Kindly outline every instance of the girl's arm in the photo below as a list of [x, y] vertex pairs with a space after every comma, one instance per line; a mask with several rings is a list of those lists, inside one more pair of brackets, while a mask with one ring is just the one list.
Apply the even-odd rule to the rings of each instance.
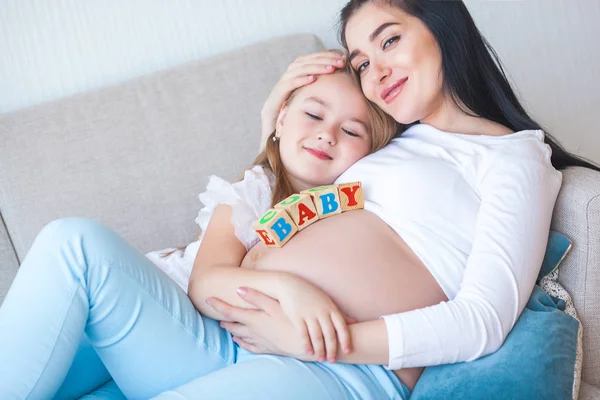
[[[243, 292], [238, 294], [245, 303], [245, 308], [237, 307], [222, 301], [216, 301], [211, 305], [229, 319], [237, 322], [223, 323], [224, 327], [233, 335], [240, 346], [254, 353], [276, 354], [293, 357], [309, 362], [318, 361], [314, 355], [305, 353], [298, 354], [294, 345], [301, 339], [285, 325], [289, 325], [288, 319], [281, 310], [280, 305], [271, 298], [258, 291], [248, 288]], [[337, 352], [338, 356], [335, 361], [351, 364], [375, 364], [384, 365], [388, 363], [389, 353], [387, 328], [383, 319], [378, 319], [348, 325], [351, 339], [350, 344], [351, 352], [340, 345]], [[241, 340], [242, 337], [251, 338], [252, 345]], [[262, 311], [249, 313], [248, 307]]]
[[222, 321], [233, 321], [217, 311], [206, 302], [212, 298], [219, 298], [235, 306], [248, 308], [248, 304], [238, 297], [237, 289], [241, 287], [249, 287], [260, 291], [279, 302], [283, 311], [292, 324], [299, 337], [298, 345], [324, 361], [326, 355], [331, 360], [335, 360], [339, 341], [347, 352], [351, 349], [348, 328], [345, 318], [337, 306], [326, 293], [299, 277], [285, 272], [256, 270], [239, 268], [246, 253], [246, 248], [237, 238], [231, 222], [231, 207], [227, 205], [219, 205], [215, 210], [210, 220], [196, 257], [188, 286], [188, 295], [196, 308], [205, 316]]
[[210, 307], [205, 301], [210, 297], [218, 297], [234, 305], [249, 308], [248, 304], [242, 301], [236, 293], [237, 288], [244, 286], [255, 288], [274, 298], [278, 298], [279, 290], [295, 278], [290, 274], [274, 271], [263, 271], [240, 268], [241, 263], [247, 252], [245, 246], [237, 239], [231, 221], [231, 207], [227, 205], [220, 205], [215, 209], [207, 228], [195, 259], [188, 286], [188, 295], [196, 308], [204, 315], [217, 320], [224, 320], [223, 316]]

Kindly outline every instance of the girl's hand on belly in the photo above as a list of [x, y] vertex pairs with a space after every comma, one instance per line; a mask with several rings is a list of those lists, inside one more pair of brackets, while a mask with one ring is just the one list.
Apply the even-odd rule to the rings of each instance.
[[277, 294], [283, 313], [292, 323], [302, 337], [302, 341], [310, 353], [314, 353], [318, 361], [322, 362], [327, 359], [330, 363], [335, 362], [338, 348], [338, 340], [340, 346], [346, 354], [351, 353], [351, 339], [346, 319], [332, 299], [322, 290], [303, 279], [290, 275], [290, 283], [282, 286], [286, 289]]
[[[300, 331], [284, 313], [280, 303], [276, 300], [257, 291], [247, 288], [243, 293], [238, 292], [241, 298], [260, 310], [235, 307], [216, 299], [211, 304], [219, 313], [236, 322], [224, 322], [220, 324], [234, 336], [234, 340], [243, 348], [254, 353], [275, 354], [292, 357], [309, 362], [319, 361], [317, 354], [309, 351], [313, 348], [305, 327], [304, 332]], [[345, 344], [342, 341], [341, 345], [350, 348], [350, 344]], [[348, 318], [348, 323], [356, 323]], [[347, 328], [345, 320], [343, 325]], [[348, 342], [350, 337], [348, 333]]]
[[307, 347], [303, 346], [297, 330], [284, 314], [278, 301], [258, 291], [244, 287], [242, 291], [238, 290], [240, 297], [250, 304], [255, 305], [258, 310], [233, 306], [217, 298], [212, 298], [210, 304], [215, 310], [227, 318], [228, 322], [223, 321], [219, 324], [233, 335], [233, 340], [243, 348], [255, 354], [272, 354], [291, 357], [308, 362], [317, 362], [315, 354], [308, 354]]

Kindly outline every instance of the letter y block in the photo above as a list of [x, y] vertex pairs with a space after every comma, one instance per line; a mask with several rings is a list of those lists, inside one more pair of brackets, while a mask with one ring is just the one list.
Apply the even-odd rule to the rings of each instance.
[[338, 189], [342, 211], [343, 212], [360, 209], [364, 209], [364, 199], [363, 195], [361, 182], [351, 182], [353, 183], [338, 184]]

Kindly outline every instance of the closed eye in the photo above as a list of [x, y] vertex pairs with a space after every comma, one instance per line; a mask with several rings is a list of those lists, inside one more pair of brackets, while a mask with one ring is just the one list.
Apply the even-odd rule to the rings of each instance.
[[359, 135], [351, 131], [344, 128], [342, 128], [342, 131], [349, 135], [350, 136], [355, 137], [359, 137]]
[[316, 115], [306, 112], [304, 113], [310, 118], [314, 120], [322, 121], [322, 118]]

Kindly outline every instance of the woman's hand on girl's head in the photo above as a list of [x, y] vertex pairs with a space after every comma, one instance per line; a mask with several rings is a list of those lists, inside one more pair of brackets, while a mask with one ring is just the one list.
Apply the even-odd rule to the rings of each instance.
[[[305, 282], [306, 287], [300, 284], [292, 288], [285, 286], [290, 291], [289, 300], [298, 295], [294, 304], [302, 304], [301, 307], [290, 306], [288, 312], [294, 316], [295, 322], [285, 312], [280, 302], [257, 291], [248, 289], [239, 293], [244, 300], [261, 311], [251, 310], [231, 306], [217, 299], [211, 299], [212, 306], [229, 320], [238, 321], [234, 323], [227, 322], [221, 323], [223, 327], [233, 334], [236, 341], [240, 346], [254, 353], [265, 353], [289, 356], [305, 361], [323, 361], [327, 359], [331, 362], [335, 362], [339, 344], [340, 348], [348, 354], [351, 350], [351, 340], [347, 324], [357, 322], [343, 316], [328, 296], [317, 288]], [[315, 296], [313, 300], [303, 296]]]
[[281, 108], [292, 92], [296, 89], [311, 83], [315, 81], [317, 75], [331, 73], [337, 68], [342, 68], [345, 64], [345, 55], [333, 51], [326, 51], [299, 57], [290, 64], [288, 68], [274, 87], [262, 108], [261, 113], [262, 132], [261, 139], [261, 149], [266, 141], [275, 128], [275, 122]]

